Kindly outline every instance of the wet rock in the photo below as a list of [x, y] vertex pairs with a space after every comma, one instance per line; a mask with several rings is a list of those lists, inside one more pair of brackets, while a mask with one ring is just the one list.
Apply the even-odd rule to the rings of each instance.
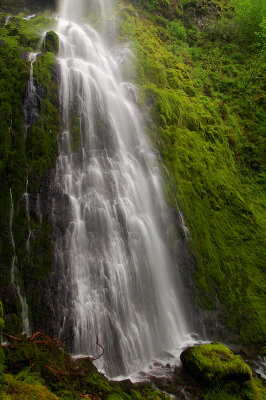
[[165, 358], [174, 359], [175, 357], [174, 355], [166, 351], [164, 351], [160, 353], [160, 358]]
[[43, 50], [47, 52], [51, 52], [55, 54], [57, 54], [59, 50], [59, 39], [57, 35], [54, 31], [50, 31], [46, 33], [46, 35], [45, 40], [43, 46]]
[[231, 380], [241, 383], [250, 380], [252, 376], [251, 368], [245, 363], [241, 357], [234, 354], [231, 350], [221, 343], [213, 343], [204, 345], [190, 347], [181, 353], [181, 359], [184, 369], [209, 385], [213, 385], [222, 381]]
[[154, 363], [153, 361], [153, 366], [157, 367], [161, 367], [162, 365], [162, 363], [155, 361]]
[[129, 392], [134, 388], [134, 384], [132, 383], [130, 379], [125, 379], [127, 380], [123, 380], [119, 382], [120, 385], [123, 391], [127, 393], [131, 393]]

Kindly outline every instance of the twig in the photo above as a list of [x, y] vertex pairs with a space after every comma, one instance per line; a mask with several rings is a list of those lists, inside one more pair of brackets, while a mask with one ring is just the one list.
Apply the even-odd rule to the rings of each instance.
[[51, 371], [53, 375], [55, 375], [57, 379], [61, 381], [63, 384], [64, 382], [58, 375], [57, 376], [58, 372], [54, 370], [50, 367], [48, 366], [44, 366]]
[[60, 373], [61, 370], [61, 374], [67, 375], [63, 370], [51, 361], [48, 359], [46, 360], [51, 364], [56, 368], [57, 368]]
[[7, 334], [3, 332], [1, 334], [11, 339], [22, 342], [23, 340], [11, 335]]
[[59, 374], [64, 376], [68, 375], [64, 372], [62, 372], [58, 371], [47, 365], [44, 366], [48, 369], [53, 373]]
[[104, 352], [104, 347], [99, 343], [98, 339], [98, 335], [96, 335], [97, 341], [96, 345], [97, 344], [100, 348], [101, 346], [102, 352], [102, 354], [98, 355], [100, 356], [94, 357], [91, 359], [93, 361], [98, 359], [103, 356]]

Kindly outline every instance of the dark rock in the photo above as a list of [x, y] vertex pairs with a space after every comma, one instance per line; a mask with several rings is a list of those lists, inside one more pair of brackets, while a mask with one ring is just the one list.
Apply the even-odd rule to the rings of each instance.
[[127, 393], [131, 393], [129, 392], [134, 388], [134, 384], [132, 383], [130, 379], [125, 379], [127, 380], [123, 380], [119, 382], [120, 385], [123, 391]]

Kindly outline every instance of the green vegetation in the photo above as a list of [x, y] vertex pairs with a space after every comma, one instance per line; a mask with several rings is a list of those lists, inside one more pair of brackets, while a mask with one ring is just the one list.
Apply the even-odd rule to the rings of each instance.
[[44, 40], [43, 50], [47, 52], [51, 52], [55, 54], [57, 54], [59, 49], [59, 39], [56, 33], [52, 31], [48, 31], [46, 34], [45, 41]]
[[71, 400], [75, 400], [84, 397], [97, 400], [103, 399], [116, 400], [170, 400], [170, 397], [153, 388], [151, 384], [146, 384], [139, 387], [129, 388], [126, 392], [122, 389], [122, 385], [117, 382], [110, 382], [101, 374], [96, 369], [89, 358], [74, 361], [69, 355], [60, 348], [55, 340], [40, 333], [27, 340], [24, 336], [20, 336], [15, 340], [13, 339], [11, 345], [0, 350], [3, 353], [2, 368], [5, 372], [0, 390], [0, 399], [40, 399], [54, 400], [58, 399]]
[[243, 361], [241, 357], [235, 355], [224, 345], [220, 343], [214, 343], [187, 348], [181, 355], [181, 359], [184, 369], [205, 384], [204, 391], [204, 399], [230, 399], [234, 400], [241, 399], [248, 399], [253, 400], [258, 399], [262, 399], [265, 394], [265, 388], [263, 388], [261, 382], [257, 379], [253, 379], [251, 370], [247, 364]]
[[[264, 190], [265, 174], [264, 164], [265, 140], [263, 133], [265, 129], [265, 101], [263, 73], [265, 66], [265, 53], [261, 46], [244, 46], [238, 34], [240, 15], [233, 12], [232, 4], [225, 1], [206, 2], [202, 0], [179, 3], [171, 0], [167, 2], [131, 2], [140, 5], [153, 12], [146, 12], [142, 9], [123, 4], [119, 10], [121, 40], [129, 40], [136, 57], [130, 59], [125, 67], [126, 76], [140, 86], [142, 95], [140, 106], [149, 106], [152, 120], [147, 116], [147, 131], [154, 146], [159, 149], [171, 178], [168, 189], [169, 199], [175, 208], [175, 197], [184, 213], [191, 236], [189, 246], [196, 256], [197, 262], [194, 272], [194, 279], [196, 283], [195, 298], [205, 309], [221, 311], [225, 322], [247, 342], [262, 342], [265, 337], [265, 286], [264, 282], [265, 238], [265, 194]], [[263, 32], [258, 20], [256, 24], [261, 36]], [[168, 13], [169, 6], [175, 13]]]
[[[28, 54], [36, 50], [42, 31], [49, 29], [53, 22], [47, 12], [29, 21], [23, 20], [23, 14], [12, 18], [5, 26], [6, 15], [0, 14], [1, 25], [0, 30], [0, 114], [1, 118], [0, 135], [0, 204], [2, 212], [0, 218], [0, 230], [1, 234], [0, 247], [0, 298], [5, 299], [6, 327], [15, 331], [21, 331], [21, 306], [15, 289], [10, 283], [12, 259], [15, 255], [11, 240], [10, 221], [11, 201], [10, 190], [12, 190], [14, 213], [12, 228], [17, 259], [17, 276], [23, 295], [27, 294], [32, 322], [45, 314], [45, 306], [41, 300], [37, 301], [40, 294], [36, 285], [40, 280], [45, 278], [52, 268], [52, 251], [50, 238], [51, 228], [45, 214], [41, 224], [35, 215], [27, 217], [25, 197], [26, 183], [28, 179], [28, 195], [34, 197], [41, 182], [55, 164], [58, 151], [57, 137], [59, 129], [57, 86], [55, 80], [56, 73], [55, 58], [53, 53], [47, 52], [38, 56], [34, 68], [34, 76], [39, 98], [38, 111], [39, 117], [35, 119], [25, 135], [23, 108], [23, 99], [26, 93], [26, 86], [29, 79], [30, 62], [28, 60]], [[27, 254], [26, 242], [29, 234], [29, 226], [32, 233], [30, 245], [31, 251]]]

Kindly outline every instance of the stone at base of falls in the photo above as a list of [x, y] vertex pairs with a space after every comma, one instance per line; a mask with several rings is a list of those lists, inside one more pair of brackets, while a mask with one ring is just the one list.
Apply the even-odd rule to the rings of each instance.
[[48, 52], [53, 52], [56, 56], [59, 50], [59, 39], [57, 35], [54, 31], [48, 31], [46, 34], [44, 43], [43, 44], [43, 51]]
[[241, 383], [252, 379], [252, 372], [249, 366], [245, 363], [241, 357], [236, 355], [226, 346], [220, 343], [213, 343], [211, 344], [202, 345], [190, 347], [183, 351], [180, 357], [182, 362], [183, 368], [196, 378], [201, 379], [208, 385], [212, 386], [223, 381], [232, 380]]

